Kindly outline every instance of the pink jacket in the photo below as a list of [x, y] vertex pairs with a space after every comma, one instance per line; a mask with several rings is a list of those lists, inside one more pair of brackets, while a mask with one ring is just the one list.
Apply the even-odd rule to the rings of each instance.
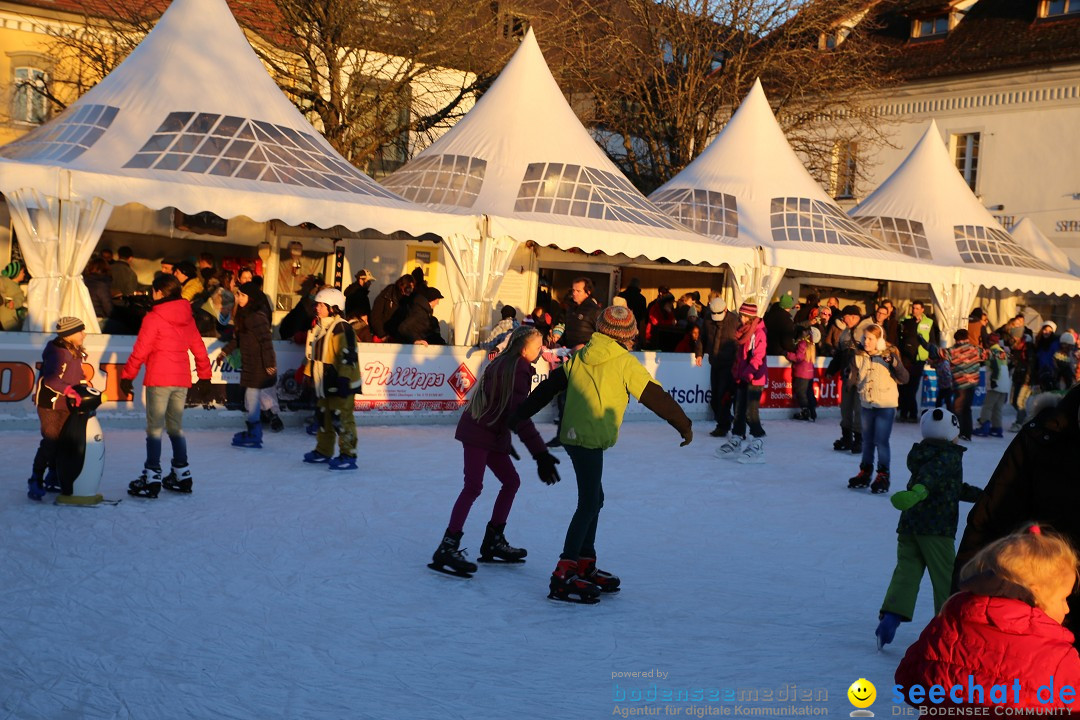
[[767, 358], [766, 354], [767, 346], [766, 332], [764, 323], [758, 318], [757, 325], [749, 342], [744, 345], [738, 345], [736, 349], [736, 358], [733, 370], [733, 377], [736, 382], [745, 382], [755, 386], [765, 386], [767, 382]]
[[786, 357], [792, 365], [792, 378], [811, 379], [815, 378], [815, 366], [806, 359], [807, 341], [804, 340], [799, 342], [794, 353], [786, 353]]

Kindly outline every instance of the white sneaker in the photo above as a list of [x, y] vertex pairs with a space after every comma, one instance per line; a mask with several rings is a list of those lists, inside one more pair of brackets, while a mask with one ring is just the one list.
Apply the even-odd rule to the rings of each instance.
[[742, 438], [734, 435], [720, 446], [714, 453], [719, 457], [725, 459], [731, 459], [737, 457], [741, 448]]
[[759, 464], [764, 462], [764, 450], [763, 441], [759, 438], [755, 438], [747, 444], [738, 457], [739, 464]]

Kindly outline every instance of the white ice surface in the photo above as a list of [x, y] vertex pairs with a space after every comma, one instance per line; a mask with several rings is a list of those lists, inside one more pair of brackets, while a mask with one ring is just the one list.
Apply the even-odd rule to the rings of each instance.
[[[877, 612], [894, 563], [896, 512], [886, 498], [845, 488], [859, 459], [830, 449], [839, 429], [834, 419], [814, 424], [767, 420], [767, 464], [755, 466], [717, 459], [709, 423], [698, 423], [694, 444], [680, 450], [675, 432], [661, 421], [626, 424], [619, 444], [605, 455], [605, 502], [598, 535], [600, 566], [622, 576], [624, 591], [589, 608], [546, 600], [546, 586], [575, 503], [574, 475], [567, 456], [560, 453], [563, 483], [550, 488], [538, 482], [532, 461], [518, 462], [523, 481], [506, 531], [509, 541], [529, 549], [528, 563], [510, 567], [483, 566], [472, 581], [447, 577], [426, 569], [461, 485], [461, 450], [450, 427], [361, 427], [361, 471], [341, 474], [298, 461], [314, 440], [294, 429], [270, 436], [263, 451], [230, 448], [231, 431], [188, 431], [196, 492], [150, 500], [129, 498], [124, 491], [144, 459], [143, 433], [106, 428], [107, 466], [102, 492], [125, 500], [117, 507], [76, 509], [34, 504], [24, 495], [37, 435], [9, 430], [0, 446], [5, 481], [0, 492], [0, 718], [522, 718], [614, 718], [616, 689], [727, 689], [826, 692], [829, 716], [848, 716], [847, 687], [862, 676], [877, 684], [877, 717], [894, 715], [889, 691], [896, 663], [932, 614], [931, 591], [925, 578], [914, 624], [901, 626], [896, 643], [878, 654], [874, 641]], [[1003, 440], [976, 438], [964, 460], [966, 480], [983, 486], [1012, 435]], [[491, 476], [466, 525], [465, 544], [475, 556], [498, 484]], [[892, 438], [895, 491], [906, 482], [905, 455], [918, 436], [918, 426], [896, 425]], [[718, 712], [722, 703], [655, 703], [659, 715], [690, 717], [693, 709]], [[612, 679], [612, 672], [667, 672], [666, 679]]]

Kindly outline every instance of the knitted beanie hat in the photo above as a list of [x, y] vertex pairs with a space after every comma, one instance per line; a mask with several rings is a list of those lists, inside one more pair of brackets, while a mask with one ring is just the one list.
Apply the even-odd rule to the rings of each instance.
[[22, 269], [22, 264], [18, 261], [13, 261], [6, 266], [5, 266], [0, 274], [6, 277], [13, 279], [19, 274]]
[[56, 328], [58, 336], [63, 338], [85, 330], [85, 325], [79, 318], [69, 316], [60, 318], [57, 323]]
[[758, 309], [756, 304], [748, 302], [743, 302], [739, 309], [739, 314], [757, 317], [758, 313]]
[[794, 306], [795, 302], [793, 297], [789, 294], [785, 294], [779, 299], [779, 304], [782, 309], [789, 310]]
[[959, 422], [956, 416], [944, 408], [937, 408], [924, 411], [920, 419], [920, 424], [922, 435], [925, 439], [936, 439], [948, 441], [952, 441], [959, 435], [960, 429]]
[[623, 344], [631, 344], [637, 336], [638, 329], [634, 314], [626, 307], [610, 306], [603, 311], [596, 321], [596, 331], [609, 337]]

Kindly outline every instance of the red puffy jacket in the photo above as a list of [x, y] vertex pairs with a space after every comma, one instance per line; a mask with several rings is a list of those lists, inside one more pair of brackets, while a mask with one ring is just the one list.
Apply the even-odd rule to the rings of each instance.
[[[1006, 685], [1007, 697], [996, 706], [1049, 709], [1080, 707], [1080, 657], [1073, 645], [1074, 635], [1043, 612], [1022, 600], [962, 592], [950, 598], [906, 653], [895, 673], [895, 680], [909, 705], [944, 707], [971, 706], [994, 706], [990, 691], [993, 685]], [[946, 694], [941, 704], [928, 701], [926, 691], [934, 685], [944, 686]], [[1071, 705], [1062, 703], [1058, 693], [1066, 684], [1074, 689]], [[912, 685], [921, 685], [924, 689], [922, 701], [913, 701], [908, 693]], [[982, 698], [976, 692], [969, 703], [969, 675], [973, 684], [983, 687]], [[959, 704], [947, 695], [952, 686], [960, 686]], [[1044, 690], [1041, 703], [1037, 693], [1041, 686], [1049, 686], [1053, 682], [1053, 698]], [[1019, 680], [1019, 703], [1013, 693]]]
[[194, 355], [199, 379], [211, 379], [211, 370], [206, 348], [194, 321], [190, 303], [181, 298], [157, 303], [144, 318], [133, 349], [121, 373], [121, 378], [134, 380], [144, 363], [147, 367], [143, 386], [191, 387], [191, 376], [189, 351]]

